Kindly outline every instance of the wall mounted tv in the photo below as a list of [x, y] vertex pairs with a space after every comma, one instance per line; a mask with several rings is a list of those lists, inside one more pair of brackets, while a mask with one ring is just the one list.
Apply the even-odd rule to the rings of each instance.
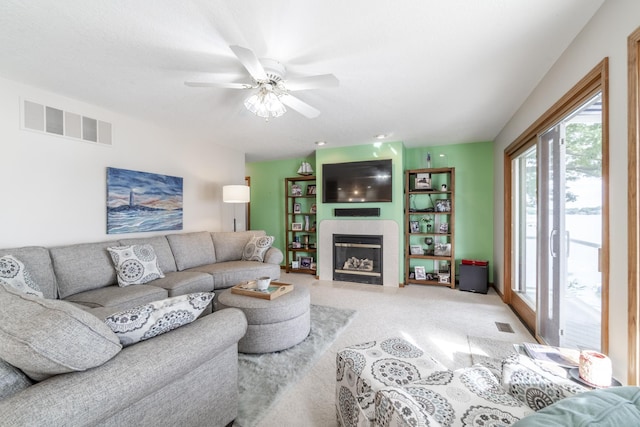
[[392, 159], [326, 164], [322, 165], [323, 203], [353, 203], [376, 202], [392, 202]]

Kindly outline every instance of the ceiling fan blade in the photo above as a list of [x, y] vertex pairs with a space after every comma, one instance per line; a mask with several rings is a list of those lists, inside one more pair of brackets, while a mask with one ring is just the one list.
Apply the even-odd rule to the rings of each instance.
[[315, 118], [320, 115], [320, 111], [299, 99], [291, 95], [287, 94], [280, 95], [281, 102], [287, 106], [297, 111], [301, 114], [308, 118]]
[[219, 82], [195, 82], [185, 81], [184, 84], [190, 87], [217, 87], [221, 88], [242, 89], [249, 89], [253, 87], [251, 84], [243, 83]]
[[231, 45], [230, 48], [255, 81], [267, 80], [268, 78], [265, 71], [263, 67], [254, 53], [249, 49], [239, 46], [235, 45]]
[[323, 74], [325, 75], [320, 75], [298, 78], [285, 81], [285, 85], [287, 90], [294, 91], [327, 87], [334, 87], [339, 85], [338, 79], [332, 74]]

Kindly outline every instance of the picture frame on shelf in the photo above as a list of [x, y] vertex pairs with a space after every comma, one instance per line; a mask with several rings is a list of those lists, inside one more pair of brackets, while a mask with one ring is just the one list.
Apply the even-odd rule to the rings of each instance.
[[302, 190], [301, 186], [296, 184], [292, 184], [291, 189], [291, 196], [302, 196]]
[[294, 203], [293, 208], [293, 213], [297, 214], [301, 213], [301, 204], [299, 203]]
[[311, 206], [310, 211], [310, 213], [315, 214], [317, 210], [317, 207], [315, 203], [314, 202]]
[[435, 201], [435, 211], [438, 212], [451, 212], [451, 200], [449, 199], [438, 199], [436, 200]]
[[431, 183], [431, 174], [429, 173], [418, 173], [416, 174], [415, 183], [415, 187], [414, 185], [415, 190], [429, 190], [432, 188]]
[[411, 255], [423, 255], [424, 253], [424, 251], [421, 245], [410, 245], [410, 251]]
[[414, 269], [415, 275], [415, 279], [418, 280], [426, 280], [426, 274], [425, 267], [423, 266], [415, 266]]
[[309, 195], [316, 195], [316, 185], [308, 185], [306, 194]]
[[451, 256], [451, 243], [435, 243], [434, 248], [434, 255], [437, 256]]
[[312, 264], [313, 262], [313, 258], [311, 257], [300, 257], [300, 268], [307, 269], [311, 269]]
[[438, 233], [443, 234], [447, 234], [449, 231], [449, 224], [445, 222], [438, 224]]
[[410, 224], [410, 233], [419, 233], [420, 231], [419, 221], [415, 221], [411, 220], [409, 226]]
[[292, 231], [302, 231], [303, 229], [303, 225], [302, 223], [294, 222], [291, 227]]
[[295, 260], [293, 261], [291, 261], [291, 268], [294, 269], [298, 269], [299, 267], [299, 261]]
[[438, 274], [438, 282], [441, 283], [450, 283], [450, 274]]

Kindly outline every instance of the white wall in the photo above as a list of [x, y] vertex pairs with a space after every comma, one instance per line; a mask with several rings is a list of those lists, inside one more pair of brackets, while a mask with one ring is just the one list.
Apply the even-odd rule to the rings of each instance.
[[495, 143], [494, 161], [495, 167], [495, 243], [494, 251], [496, 284], [502, 291], [504, 286], [503, 262], [504, 236], [503, 196], [504, 192], [503, 167], [504, 149], [605, 57], [609, 57], [610, 123], [610, 231], [611, 245], [609, 306], [610, 310], [609, 327], [610, 356], [613, 360], [615, 376], [626, 382], [627, 360], [627, 205], [627, 38], [640, 24], [640, 3], [636, 0], [607, 0], [591, 21], [568, 48], [497, 137]]
[[[170, 233], [167, 232], [106, 235], [106, 167], [113, 167], [183, 177], [183, 232], [203, 230], [233, 230], [233, 205], [222, 203], [222, 186], [226, 184], [242, 184], [244, 180], [244, 153], [215, 145], [215, 134], [208, 140], [198, 139], [92, 105], [0, 78], [0, 248], [34, 245], [48, 246]], [[113, 143], [111, 147], [20, 129], [20, 102], [22, 98], [112, 123]]]

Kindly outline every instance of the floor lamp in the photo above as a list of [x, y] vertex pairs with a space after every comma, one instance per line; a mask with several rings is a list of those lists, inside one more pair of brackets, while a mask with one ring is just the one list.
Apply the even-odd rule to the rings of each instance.
[[[223, 203], [250, 203], [250, 187], [243, 185], [227, 185], [223, 187]], [[234, 214], [233, 231], [236, 232], [236, 228], [235, 205], [234, 207]]]

